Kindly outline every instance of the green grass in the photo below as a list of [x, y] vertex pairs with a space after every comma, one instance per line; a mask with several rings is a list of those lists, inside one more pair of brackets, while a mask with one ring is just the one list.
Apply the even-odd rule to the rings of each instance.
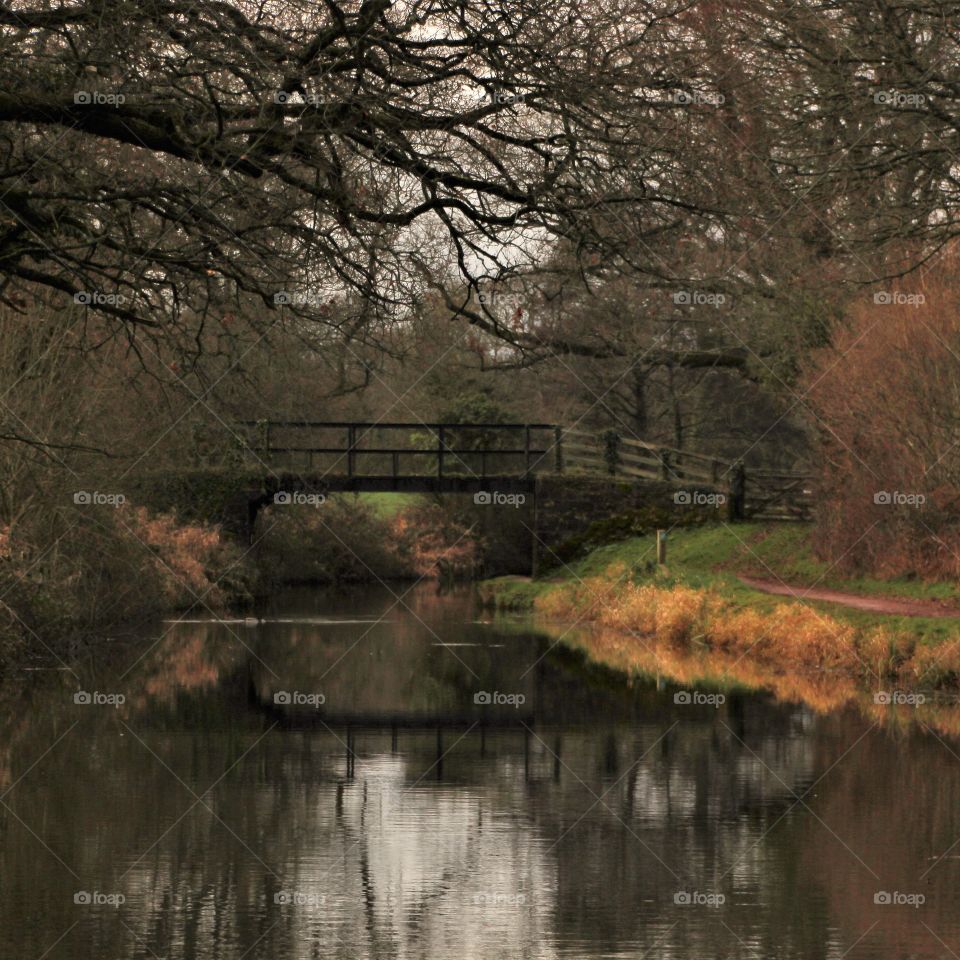
[[557, 581], [539, 580], [510, 576], [505, 576], [483, 581], [478, 586], [479, 595], [486, 606], [509, 611], [530, 611], [537, 596], [556, 586]]
[[405, 509], [414, 506], [424, 501], [423, 495], [414, 493], [401, 493], [385, 492], [383, 493], [361, 493], [357, 495], [361, 502], [369, 506], [381, 519], [391, 519]]
[[861, 577], [846, 578], [814, 555], [811, 544], [812, 530], [808, 525], [743, 523], [734, 525], [721, 524], [671, 531], [667, 543], [667, 565], [657, 570], [654, 535], [638, 537], [603, 546], [558, 571], [548, 580], [527, 581], [517, 578], [499, 578], [481, 586], [481, 594], [490, 605], [513, 610], [531, 609], [536, 596], [561, 582], [602, 575], [611, 565], [621, 564], [630, 572], [633, 582], [653, 582], [665, 587], [675, 584], [716, 590], [736, 604], [768, 611], [785, 602], [801, 602], [861, 627], [882, 623], [892, 629], [913, 634], [920, 643], [936, 643], [955, 634], [957, 621], [952, 619], [894, 616], [853, 609], [839, 604], [820, 601], [792, 601], [787, 597], [767, 594], [748, 587], [737, 578], [740, 574], [781, 581], [791, 585], [836, 589], [867, 596], [882, 596], [918, 600], [960, 600], [956, 586], [946, 583], [929, 583], [909, 578], [886, 580]]
[[[685, 582], [695, 585], [697, 579], [713, 581], [718, 574], [745, 575], [778, 580], [788, 584], [839, 590], [870, 596], [882, 596], [918, 600], [960, 600], [960, 591], [953, 583], [928, 583], [915, 578], [881, 579], [841, 575], [834, 566], [815, 557], [811, 543], [812, 529], [806, 524], [770, 524], [744, 523], [734, 525], [722, 524], [671, 531], [667, 543], [667, 570], [683, 574]], [[655, 560], [655, 538], [651, 534], [601, 548], [567, 569], [565, 575], [582, 577], [600, 574], [612, 563], [623, 563], [630, 569], [645, 570]]]
[[[845, 576], [832, 564], [816, 558], [812, 543], [813, 532], [809, 526], [797, 524], [745, 524], [720, 528], [719, 540], [726, 542], [730, 549], [726, 558], [718, 562], [723, 568], [761, 577], [776, 577], [788, 583], [840, 590], [871, 596], [881, 596], [931, 600], [951, 600], [960, 599], [956, 585], [948, 582], [930, 583], [914, 577], [903, 577], [886, 580], [860, 576]], [[682, 541], [684, 534], [699, 531], [681, 531], [678, 540]], [[686, 547], [697, 549], [696, 541], [691, 541]]]

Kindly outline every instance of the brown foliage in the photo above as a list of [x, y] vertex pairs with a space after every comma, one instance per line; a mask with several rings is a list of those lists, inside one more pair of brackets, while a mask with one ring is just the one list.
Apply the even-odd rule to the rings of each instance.
[[253, 576], [240, 547], [226, 539], [217, 527], [183, 522], [168, 514], [152, 514], [142, 507], [128, 506], [95, 508], [69, 524], [62, 523], [51, 547], [44, 523], [0, 527], [0, 635], [12, 651], [16, 638], [31, 637], [42, 647], [42, 638], [64, 636], [113, 624], [145, 619], [173, 609], [191, 609], [206, 615], [248, 596]]
[[402, 510], [392, 521], [392, 532], [397, 541], [407, 545], [407, 553], [418, 577], [438, 577], [451, 579], [469, 579], [478, 571], [481, 562], [479, 541], [473, 529], [456, 516], [454, 511], [438, 503], [425, 503]]
[[878, 295], [859, 302], [846, 323], [835, 331], [831, 348], [817, 353], [806, 375], [806, 392], [821, 435], [822, 469], [822, 498], [819, 509], [819, 540], [824, 554], [842, 569], [872, 573], [880, 576], [915, 575], [930, 579], [954, 578], [960, 571], [960, 449], [957, 430], [960, 423], [960, 301], [953, 277], [957, 266], [953, 255], [908, 288], [894, 286]]

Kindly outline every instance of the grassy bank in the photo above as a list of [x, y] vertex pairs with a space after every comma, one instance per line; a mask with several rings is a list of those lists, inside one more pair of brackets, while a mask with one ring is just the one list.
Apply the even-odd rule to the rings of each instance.
[[955, 686], [960, 678], [960, 619], [898, 616], [855, 610], [838, 604], [773, 596], [744, 585], [739, 576], [751, 576], [803, 586], [837, 589], [865, 596], [957, 604], [958, 591], [950, 584], [930, 584], [914, 579], [843, 578], [814, 555], [809, 527], [798, 525], [719, 525], [673, 532], [668, 541], [668, 563], [656, 567], [654, 537], [641, 537], [601, 547], [554, 578], [539, 581], [505, 578], [484, 583], [481, 593], [489, 604], [505, 609], [532, 610], [547, 620], [591, 625], [604, 640], [577, 639], [595, 657], [627, 670], [649, 669], [650, 642], [682, 650], [711, 653], [779, 670], [810, 671], [907, 686]]

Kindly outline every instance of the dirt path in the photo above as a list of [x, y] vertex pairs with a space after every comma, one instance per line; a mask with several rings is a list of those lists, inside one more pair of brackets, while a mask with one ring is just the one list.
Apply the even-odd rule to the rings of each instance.
[[809, 600], [833, 602], [849, 607], [878, 613], [916, 617], [960, 617], [960, 610], [939, 601], [908, 600], [883, 597], [868, 596], [827, 589], [785, 585], [775, 581], [744, 576], [739, 576], [740, 581], [751, 588], [767, 593]]

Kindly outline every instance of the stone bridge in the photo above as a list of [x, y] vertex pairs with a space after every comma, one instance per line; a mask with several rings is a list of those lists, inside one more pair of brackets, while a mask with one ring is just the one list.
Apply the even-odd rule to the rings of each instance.
[[222, 441], [210, 454], [198, 443], [197, 462], [189, 468], [146, 475], [137, 480], [139, 501], [158, 510], [175, 510], [183, 517], [217, 523], [248, 542], [252, 537], [259, 511], [268, 506], [338, 493], [398, 492], [471, 495], [479, 506], [521, 502], [528, 513], [525, 521], [531, 532], [531, 569], [567, 562], [591, 546], [656, 529], [696, 524], [719, 518], [797, 519], [806, 517], [810, 500], [809, 479], [802, 474], [747, 474], [742, 465], [622, 437], [612, 431], [596, 436], [551, 424], [444, 424], [305, 421], [244, 421], [231, 429], [232, 453], [224, 457]]

